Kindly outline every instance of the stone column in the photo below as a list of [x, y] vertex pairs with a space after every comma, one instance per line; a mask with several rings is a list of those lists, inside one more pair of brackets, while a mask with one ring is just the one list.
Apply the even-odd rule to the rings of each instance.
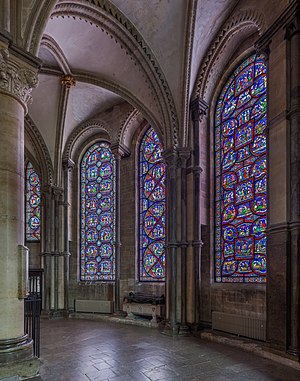
[[189, 334], [190, 330], [187, 324], [187, 249], [188, 245], [187, 236], [187, 161], [190, 157], [190, 148], [179, 148], [178, 150], [180, 167], [181, 169], [181, 196], [180, 200], [181, 208], [181, 240], [180, 244], [181, 250], [181, 312], [181, 320], [179, 330], [179, 335], [185, 335]]
[[51, 316], [54, 317], [59, 316], [58, 307], [58, 300], [59, 294], [58, 296], [59, 286], [59, 270], [60, 244], [59, 240], [60, 234], [60, 210], [61, 200], [63, 192], [63, 189], [58, 187], [52, 187], [53, 197], [53, 201], [52, 199], [53, 204], [54, 216], [54, 235], [53, 250], [51, 254], [53, 258], [53, 275], [54, 279], [53, 280], [54, 286], [53, 293], [54, 303], [53, 308], [51, 312]]
[[288, 259], [289, 290], [289, 300], [288, 305], [291, 309], [288, 312], [289, 323], [288, 336], [288, 352], [300, 358], [300, 2], [298, 2], [295, 11], [291, 20], [287, 25], [286, 30], [286, 36], [288, 48], [288, 58], [287, 56], [289, 79], [289, 100], [290, 106], [288, 114], [290, 131], [290, 217], [290, 233], [291, 237], [290, 256]]
[[208, 106], [202, 99], [198, 98], [192, 101], [191, 106], [193, 126], [193, 140], [194, 144], [193, 151], [193, 164], [194, 203], [193, 229], [194, 235], [192, 246], [193, 246], [194, 268], [194, 299], [193, 303], [194, 309], [194, 328], [198, 331], [200, 322], [200, 278], [201, 274], [200, 267], [200, 262], [201, 248], [203, 243], [201, 237], [201, 208], [200, 204], [201, 190], [201, 174], [202, 170], [201, 165], [201, 149], [200, 134], [201, 122], [206, 113]]
[[63, 204], [64, 212], [64, 234], [63, 251], [62, 255], [64, 256], [64, 308], [67, 312], [69, 308], [68, 293], [69, 295], [69, 259], [70, 255], [69, 248], [69, 215], [68, 211], [69, 207], [69, 174], [74, 167], [75, 163], [70, 159], [63, 161], [64, 181], [64, 200]]
[[28, 269], [25, 264], [24, 257], [26, 250], [24, 246], [24, 116], [27, 111], [27, 103], [30, 98], [31, 89], [37, 85], [37, 69], [39, 62], [30, 55], [19, 50], [4, 36], [0, 34], [0, 162], [0, 266], [1, 270], [0, 285], [0, 379], [7, 377], [21, 375], [27, 377], [34, 375], [37, 371], [38, 363], [33, 361], [32, 342], [24, 332], [24, 298], [26, 294], [26, 288], [24, 281], [28, 275]]
[[167, 314], [167, 321], [164, 332], [166, 334], [177, 335], [179, 328], [177, 314], [177, 252], [178, 246], [176, 230], [177, 232], [177, 217], [176, 213], [177, 209], [177, 174], [178, 154], [176, 148], [171, 148], [164, 151], [163, 155], [166, 165], [166, 292]]
[[62, 157], [62, 152], [63, 140], [65, 125], [67, 109], [68, 101], [70, 93], [70, 89], [76, 85], [76, 79], [69, 74], [65, 74], [67, 75], [62, 75], [61, 80], [61, 85], [59, 101], [58, 110], [56, 129], [54, 164], [55, 185], [62, 186], [63, 179], [62, 178], [62, 165], [63, 163], [61, 159]]
[[42, 195], [43, 215], [44, 219], [43, 230], [43, 244], [44, 250], [42, 254], [44, 266], [43, 297], [43, 308], [45, 311], [49, 311], [51, 307], [50, 295], [51, 285], [51, 197], [52, 191], [51, 186], [46, 186], [41, 189]]
[[121, 262], [120, 253], [121, 244], [120, 237], [120, 162], [122, 157], [128, 155], [127, 149], [122, 145], [118, 143], [113, 143], [111, 146], [111, 150], [114, 156], [115, 160], [115, 172], [116, 176], [115, 189], [115, 201], [116, 199], [115, 208], [115, 239], [114, 243], [115, 251], [115, 294], [114, 296], [115, 302], [114, 310], [117, 315], [123, 314], [121, 313], [120, 298], [120, 260]]

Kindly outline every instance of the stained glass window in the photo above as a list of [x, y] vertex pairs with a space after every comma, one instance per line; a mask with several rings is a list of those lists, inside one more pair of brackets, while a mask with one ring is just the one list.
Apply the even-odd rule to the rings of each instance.
[[108, 144], [104, 142], [100, 142], [95, 144], [88, 149], [83, 157], [81, 164], [81, 225], [80, 236], [81, 240], [80, 245], [81, 249], [80, 266], [80, 279], [83, 281], [109, 281], [114, 280], [115, 274], [115, 252], [114, 248], [115, 232], [115, 163], [114, 158]]
[[253, 55], [237, 67], [227, 81], [222, 91], [217, 104], [215, 118], [215, 248], [215, 269], [217, 282], [251, 282], [264, 283], [266, 279], [266, 237], [267, 215], [267, 172], [266, 151], [267, 97], [266, 93], [267, 83], [266, 63], [263, 55]]
[[26, 206], [26, 229], [25, 227], [26, 235], [26, 241], [39, 241], [40, 239], [41, 222], [40, 221], [40, 181], [39, 177], [37, 173], [34, 169], [32, 164], [29, 161], [25, 170], [26, 186], [25, 184], [26, 192], [25, 200]]
[[165, 281], [165, 276], [165, 196], [166, 192], [165, 183], [165, 164], [162, 157], [163, 148], [158, 136], [151, 126], [146, 132], [141, 142], [139, 156], [140, 158], [139, 165], [139, 230], [140, 228], [139, 271], [140, 281]]

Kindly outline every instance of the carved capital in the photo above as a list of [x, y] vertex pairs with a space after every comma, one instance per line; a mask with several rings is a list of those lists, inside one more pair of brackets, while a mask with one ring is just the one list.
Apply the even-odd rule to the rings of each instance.
[[294, 14], [292, 15], [292, 19], [287, 23], [286, 28], [286, 33], [285, 38], [289, 40], [295, 35], [300, 33], [300, 4], [298, 1], [297, 4], [295, 6]]
[[69, 158], [70, 159], [63, 160], [62, 165], [63, 165], [63, 169], [66, 171], [70, 171], [74, 168], [75, 164], [74, 161]]
[[71, 87], [76, 85], [76, 81], [74, 77], [68, 74], [66, 75], [62, 75], [61, 78], [61, 82], [62, 86], [64, 86], [69, 89], [70, 87], [71, 89]]
[[55, 200], [59, 201], [61, 198], [63, 194], [63, 188], [55, 186], [52, 187], [52, 192], [54, 200]]
[[27, 112], [27, 103], [32, 100], [31, 93], [32, 89], [37, 86], [38, 82], [37, 74], [34, 70], [29, 69], [27, 65], [22, 63], [21, 61], [10, 55], [8, 48], [4, 47], [0, 48], [0, 91], [11, 95], [17, 98], [22, 104]]
[[122, 158], [130, 155], [130, 151], [127, 148], [127, 147], [120, 143], [112, 143], [111, 147], [110, 147], [113, 154], [116, 159], [120, 159]]
[[208, 107], [207, 103], [202, 99], [199, 96], [192, 101], [190, 106], [191, 108], [192, 114], [192, 118], [194, 122], [197, 121], [202, 121], [203, 117], [206, 115]]
[[187, 147], [181, 147], [177, 149], [178, 153], [178, 157], [179, 157], [178, 163], [181, 169], [182, 168], [186, 168], [187, 162], [191, 155], [191, 149]]
[[167, 168], [169, 171], [173, 169], [176, 170], [178, 167], [178, 153], [176, 149], [177, 148], [172, 147], [168, 149], [163, 151], [162, 155], [164, 159], [167, 166]]

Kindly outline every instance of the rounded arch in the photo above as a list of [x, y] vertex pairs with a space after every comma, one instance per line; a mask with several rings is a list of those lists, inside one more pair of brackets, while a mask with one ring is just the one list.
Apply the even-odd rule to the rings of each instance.
[[41, 5], [38, 10], [38, 14], [32, 24], [32, 29], [27, 32], [27, 46], [31, 53], [37, 54], [39, 48], [41, 37], [46, 25], [47, 20], [51, 13], [51, 17], [70, 17], [82, 19], [100, 28], [119, 44], [121, 49], [125, 49], [127, 55], [132, 59], [135, 57], [137, 68], [143, 72], [145, 79], [153, 94], [153, 101], [157, 102], [157, 106], [159, 113], [162, 117], [161, 128], [164, 132], [165, 137], [165, 142], [167, 146], [174, 146], [178, 144], [178, 120], [177, 113], [171, 91], [166, 79], [154, 54], [139, 32], [126, 16], [115, 6], [109, 0], [90, 0], [84, 3], [75, 0], [72, 2], [62, 1], [57, 3], [53, 0], [47, 4]]
[[[34, 154], [36, 155], [36, 160], [34, 160], [38, 166], [37, 166], [40, 170], [42, 185], [53, 185], [54, 172], [53, 165], [49, 151], [43, 138], [38, 129], [30, 117], [26, 115], [24, 124], [25, 130], [25, 136], [29, 138], [34, 150]], [[29, 150], [24, 150], [28, 155]], [[31, 159], [33, 156], [31, 153]]]
[[90, 120], [78, 126], [70, 136], [67, 141], [64, 150], [63, 156], [63, 160], [71, 159], [74, 163], [78, 162], [79, 157], [86, 146], [98, 140], [102, 140], [107, 141], [111, 143], [111, 137], [109, 133], [105, 123], [101, 121], [97, 120]]
[[223, 26], [219, 31], [217, 35], [207, 51], [201, 63], [192, 94], [192, 99], [197, 98], [197, 97], [204, 100], [209, 104], [210, 104], [212, 96], [222, 73], [223, 73], [226, 64], [240, 45], [241, 41], [246, 40], [252, 35], [256, 33], [260, 35], [264, 32], [266, 28], [263, 16], [253, 9], [248, 9], [233, 15]]

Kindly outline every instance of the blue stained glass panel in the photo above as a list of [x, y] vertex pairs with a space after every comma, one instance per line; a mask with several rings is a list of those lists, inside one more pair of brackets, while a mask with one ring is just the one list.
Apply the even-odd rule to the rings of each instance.
[[140, 172], [139, 181], [140, 228], [139, 257], [139, 271], [140, 281], [165, 281], [165, 223], [166, 209], [165, 199], [166, 195], [165, 180], [165, 164], [162, 157], [162, 152], [163, 148], [158, 136], [151, 126], [146, 132], [140, 144], [140, 156], [139, 168]]
[[218, 100], [215, 116], [215, 230], [215, 274], [217, 282], [251, 282], [262, 283], [266, 282], [266, 237], [267, 215], [267, 174], [266, 147], [267, 101], [266, 92], [267, 86], [266, 65], [264, 55], [253, 55], [244, 61], [237, 67], [227, 81]]
[[115, 252], [114, 248], [115, 232], [115, 161], [108, 144], [104, 142], [100, 142], [95, 144], [88, 149], [82, 159], [80, 176], [81, 180], [81, 209], [80, 246], [81, 250], [80, 265], [80, 277], [81, 281], [112, 281], [115, 277]]
[[41, 195], [40, 186], [40, 181], [39, 177], [37, 173], [34, 169], [32, 164], [28, 161], [25, 172], [26, 180], [26, 241], [39, 241], [41, 232], [40, 211], [40, 199]]

